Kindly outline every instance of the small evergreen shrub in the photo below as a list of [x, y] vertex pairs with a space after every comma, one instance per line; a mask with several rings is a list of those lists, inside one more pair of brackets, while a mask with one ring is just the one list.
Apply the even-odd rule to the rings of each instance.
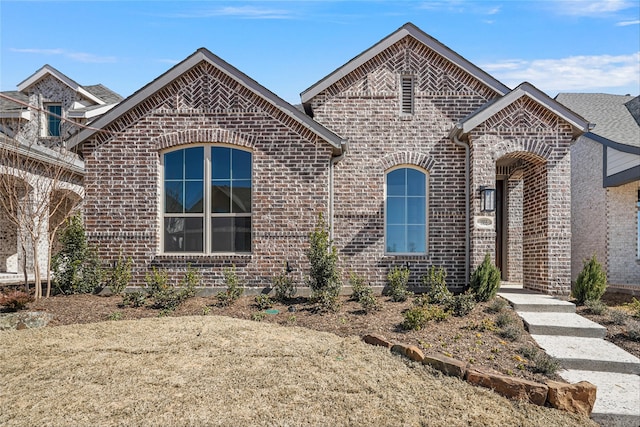
[[362, 307], [363, 311], [368, 314], [374, 311], [380, 310], [380, 305], [374, 294], [372, 287], [367, 287], [365, 292], [361, 295], [358, 301]]
[[583, 304], [587, 301], [600, 299], [606, 290], [606, 274], [602, 268], [601, 264], [597, 260], [595, 254], [591, 259], [585, 262], [582, 270], [579, 274], [573, 290], [573, 295], [576, 299], [578, 304]]
[[387, 293], [393, 302], [405, 302], [412, 293], [407, 288], [410, 272], [408, 268], [404, 267], [399, 267], [395, 266], [390, 270], [387, 276], [388, 288]]
[[488, 301], [494, 297], [498, 291], [500, 284], [500, 271], [492, 262], [489, 254], [486, 254], [482, 263], [472, 274], [470, 282], [470, 287], [472, 291], [476, 296], [477, 301], [481, 302]]
[[67, 223], [60, 236], [61, 250], [53, 256], [51, 266], [54, 273], [54, 286], [57, 291], [64, 294], [70, 294], [91, 293], [101, 286], [104, 274], [96, 250], [88, 244], [82, 220], [78, 214], [67, 219]]
[[588, 312], [595, 315], [604, 315], [608, 310], [608, 308], [606, 304], [600, 300], [588, 300], [584, 302]]
[[495, 322], [496, 326], [501, 327], [510, 326], [508, 325], [512, 325], [517, 322], [516, 321], [512, 314], [509, 312], [503, 312], [499, 314], [498, 315]]
[[152, 296], [158, 293], [166, 291], [170, 286], [168, 283], [168, 276], [167, 272], [163, 269], [157, 269], [153, 265], [151, 273], [145, 273], [145, 282], [147, 286], [148, 294]]
[[265, 310], [269, 309], [273, 307], [273, 302], [269, 295], [265, 294], [260, 294], [256, 295], [254, 300], [255, 300], [256, 307], [260, 310]]
[[0, 306], [4, 306], [7, 311], [14, 312], [25, 309], [27, 304], [34, 301], [34, 297], [28, 293], [21, 291], [15, 290], [5, 294], [0, 294]]
[[551, 376], [555, 374], [560, 367], [560, 364], [558, 360], [549, 356], [544, 352], [533, 346], [527, 346], [519, 348], [519, 353], [531, 362], [527, 365], [529, 370], [535, 373], [540, 373], [547, 376]]
[[297, 290], [294, 279], [290, 276], [289, 276], [285, 270], [284, 270], [278, 275], [272, 278], [272, 283], [275, 295], [274, 296], [276, 301], [284, 303], [294, 298]]
[[433, 304], [448, 304], [453, 295], [448, 289], [446, 283], [446, 272], [444, 268], [440, 267], [431, 266], [427, 274], [422, 277], [423, 284], [427, 289], [427, 294]]
[[242, 288], [240, 280], [237, 275], [235, 264], [230, 268], [224, 268], [223, 273], [224, 280], [227, 290], [216, 295], [220, 306], [229, 306], [236, 302], [244, 293], [244, 289]]
[[476, 304], [475, 295], [470, 292], [466, 292], [455, 296], [451, 295], [446, 299], [445, 306], [447, 310], [457, 317], [462, 317], [467, 315], [474, 309]]
[[633, 341], [638, 342], [640, 342], [640, 327], [637, 323], [633, 326], [628, 328], [627, 333], [628, 338]]
[[124, 260], [121, 253], [120, 253], [116, 262], [111, 270], [109, 285], [109, 287], [114, 295], [120, 295], [124, 292], [130, 281], [132, 276], [132, 260], [130, 256]]
[[500, 328], [498, 332], [497, 332], [500, 337], [507, 339], [511, 341], [517, 341], [522, 334], [522, 329], [515, 324], [507, 324]]
[[435, 305], [430, 305], [423, 307], [418, 306], [410, 308], [403, 313], [404, 320], [401, 326], [406, 330], [421, 330], [431, 321], [439, 322], [445, 320], [449, 317], [449, 313], [443, 310], [442, 307]]
[[333, 311], [337, 310], [339, 306], [338, 301], [339, 294], [342, 287], [340, 276], [337, 266], [338, 260], [337, 250], [329, 238], [329, 229], [320, 212], [317, 224], [313, 232], [309, 236], [310, 245], [306, 252], [310, 265], [310, 269], [308, 283], [312, 291], [311, 300], [318, 305], [317, 309], [321, 311]]

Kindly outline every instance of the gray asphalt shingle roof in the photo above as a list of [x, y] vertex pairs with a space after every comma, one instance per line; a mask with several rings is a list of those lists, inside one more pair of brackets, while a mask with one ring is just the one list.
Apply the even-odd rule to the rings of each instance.
[[590, 132], [615, 142], [640, 148], [640, 126], [625, 104], [631, 102], [632, 109], [635, 104], [634, 97], [627, 95], [618, 95], [595, 93], [562, 93], [557, 95], [556, 100], [582, 116], [596, 126]]

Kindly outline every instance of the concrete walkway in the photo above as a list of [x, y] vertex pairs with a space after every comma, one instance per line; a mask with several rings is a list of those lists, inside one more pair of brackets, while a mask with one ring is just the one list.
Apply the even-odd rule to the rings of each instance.
[[574, 304], [554, 297], [526, 290], [517, 285], [503, 285], [498, 295], [506, 299], [522, 319], [533, 339], [551, 356], [559, 360], [563, 368], [558, 374], [566, 381], [572, 383], [587, 381], [597, 386], [597, 396], [592, 415], [593, 420], [604, 426], [636, 427], [640, 426], [640, 359], [626, 352], [604, 339], [606, 328], [583, 317], [576, 314]]

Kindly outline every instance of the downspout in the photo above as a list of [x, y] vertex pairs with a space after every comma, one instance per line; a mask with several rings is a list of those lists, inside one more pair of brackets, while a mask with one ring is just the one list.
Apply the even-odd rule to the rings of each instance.
[[455, 128], [450, 132], [450, 137], [455, 144], [459, 146], [464, 147], [465, 151], [465, 217], [466, 215], [465, 224], [465, 289], [469, 288], [470, 258], [470, 198], [470, 148], [469, 143], [459, 140], [458, 136], [462, 129], [460, 124], [456, 124]]
[[334, 238], [334, 169], [335, 165], [345, 157], [347, 152], [348, 146], [348, 142], [344, 140], [341, 144], [341, 154], [337, 156], [330, 159], [329, 178], [329, 216], [328, 220], [329, 224], [329, 237], [332, 242]]

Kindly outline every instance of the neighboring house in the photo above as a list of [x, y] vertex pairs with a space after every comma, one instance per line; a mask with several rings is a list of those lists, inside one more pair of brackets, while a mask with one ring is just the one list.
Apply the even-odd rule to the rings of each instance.
[[409, 265], [413, 286], [432, 265], [446, 268], [449, 287], [462, 289], [471, 272], [488, 252], [502, 269], [504, 280], [522, 282], [525, 287], [555, 294], [570, 292], [570, 143], [588, 129], [588, 122], [526, 82], [510, 89], [410, 23], [405, 25], [301, 93], [304, 113], [205, 49], [199, 50], [130, 96], [70, 140], [69, 147], [82, 154], [86, 166], [84, 214], [88, 236], [108, 263], [122, 255], [133, 257], [133, 284], [144, 285], [144, 275], [153, 267], [165, 268], [177, 280], [190, 264], [201, 271], [205, 286], [222, 286], [222, 268], [233, 265], [250, 286], [268, 286], [287, 263], [300, 285], [309, 267], [305, 255], [309, 236], [322, 212], [329, 223], [343, 271], [360, 273], [373, 285], [384, 285], [389, 267]]
[[[6, 280], [26, 269], [30, 276], [34, 269], [32, 245], [38, 245], [37, 257], [41, 273], [45, 275], [49, 251], [49, 233], [65, 212], [81, 200], [84, 193], [83, 185], [84, 163], [78, 156], [65, 149], [65, 143], [72, 142], [79, 126], [89, 124], [123, 99], [102, 85], [82, 86], [49, 65], [46, 65], [18, 85], [18, 91], [0, 92], [0, 193], [3, 203], [0, 203], [0, 272]], [[40, 230], [38, 243], [26, 237], [29, 231]], [[19, 206], [11, 205], [12, 193], [20, 192]], [[20, 216], [20, 228], [10, 218], [13, 214]]]
[[571, 147], [572, 180], [572, 281], [576, 280], [585, 260], [595, 255], [606, 269], [609, 286], [640, 289], [640, 97], [604, 94], [564, 93], [557, 96], [556, 100], [582, 115], [595, 125], [591, 131], [581, 136]]

